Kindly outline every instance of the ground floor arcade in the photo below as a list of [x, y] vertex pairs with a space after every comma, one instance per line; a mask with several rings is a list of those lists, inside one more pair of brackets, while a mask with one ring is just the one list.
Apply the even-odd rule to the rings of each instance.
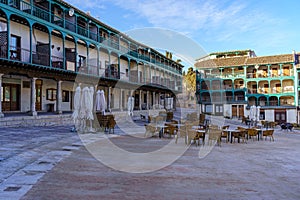
[[[75, 89], [79, 84], [82, 88], [86, 86], [95, 87], [95, 96], [97, 90], [103, 90], [105, 95], [107, 111], [124, 111], [128, 109], [127, 101], [130, 96], [134, 96], [134, 110], [162, 109], [160, 108], [170, 109], [175, 108], [176, 96], [172, 91], [155, 86], [137, 85], [119, 84], [114, 82], [98, 80], [96, 85], [92, 82], [87, 82], [80, 80], [70, 80], [54, 79], [36, 76], [30, 77], [23, 75], [0, 74], [0, 91], [1, 95], [0, 114], [1, 117], [5, 117], [6, 112], [7, 113], [21, 112], [36, 116], [40, 112], [50, 112], [60, 114], [63, 112], [73, 112], [74, 93]], [[172, 108], [167, 103], [169, 98], [172, 98], [174, 102]]]
[[[293, 123], [299, 123], [300, 115], [300, 111], [294, 106], [273, 106], [275, 107], [267, 106], [261, 106], [259, 111], [260, 112], [256, 114], [259, 116], [259, 120], [272, 121], [274, 121], [280, 123], [286, 122]], [[251, 107], [246, 104], [199, 104], [199, 109], [201, 113], [205, 113], [213, 115], [223, 116], [229, 118], [242, 119], [243, 116], [247, 117], [250, 116], [250, 108]]]

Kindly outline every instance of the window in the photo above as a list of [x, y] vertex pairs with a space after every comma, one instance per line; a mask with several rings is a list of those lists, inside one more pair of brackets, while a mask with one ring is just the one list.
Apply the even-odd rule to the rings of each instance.
[[11, 35], [11, 42], [10, 46], [11, 44], [10, 51], [10, 59], [19, 60], [20, 60], [21, 56], [20, 54], [21, 46], [21, 37], [13, 35]]
[[[128, 69], [126, 69], [126, 77], [128, 77]], [[299, 80], [299, 84], [300, 86], [300, 82]]]
[[47, 89], [46, 94], [47, 92], [47, 98], [45, 99], [52, 101], [56, 100], [56, 89], [54, 89], [50, 88], [52, 89]]
[[213, 105], [205, 105], [205, 112], [208, 113], [212, 113], [213, 109]]
[[83, 67], [87, 66], [86, 65], [86, 57], [81, 55], [78, 55], [78, 68]]
[[62, 102], [69, 102], [69, 91], [63, 90], [62, 93]]

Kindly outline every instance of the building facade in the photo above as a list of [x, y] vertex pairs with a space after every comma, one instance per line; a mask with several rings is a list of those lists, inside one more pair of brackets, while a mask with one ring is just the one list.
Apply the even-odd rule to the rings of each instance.
[[267, 56], [256, 56], [253, 50], [236, 51], [213, 53], [205, 57], [198, 60], [195, 65], [197, 69], [196, 92], [197, 101], [200, 106], [200, 111], [217, 115], [223, 115], [232, 118], [240, 118], [243, 116], [249, 116], [250, 106], [255, 105], [261, 107], [259, 115], [260, 120], [275, 121], [280, 123], [284, 122], [299, 123], [299, 115], [298, 111], [299, 99], [298, 62], [299, 55], [294, 52], [290, 54]]
[[0, 116], [4, 116], [5, 112], [28, 112], [36, 115], [38, 111], [47, 112], [54, 112], [73, 111], [73, 92], [78, 84], [95, 86], [95, 89], [103, 89], [105, 93], [108, 110], [127, 110], [127, 100], [129, 96], [135, 96], [135, 109], [153, 109], [157, 104], [164, 105], [163, 100], [167, 97], [172, 97], [181, 92], [182, 76], [182, 65], [165, 56], [151, 48], [132, 39], [126, 35], [105, 24], [67, 3], [59, 0], [0, 0], [0, 91], [1, 95]]

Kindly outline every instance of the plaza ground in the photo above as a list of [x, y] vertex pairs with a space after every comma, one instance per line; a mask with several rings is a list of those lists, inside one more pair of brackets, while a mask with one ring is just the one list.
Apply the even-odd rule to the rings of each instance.
[[[129, 173], [116, 170], [105, 165], [90, 154], [90, 145], [101, 147], [101, 143], [108, 136], [109, 140], [117, 146], [127, 151], [138, 153], [155, 151], [174, 141], [167, 137], [160, 139], [156, 137], [150, 138], [134, 137], [135, 135], [122, 134], [121, 130], [117, 128], [115, 134], [108, 135], [103, 133], [91, 134], [84, 134], [86, 145], [85, 147], [77, 134], [71, 131], [71, 126], [54, 126], [52, 127], [16, 128], [5, 128], [0, 130], [1, 142], [0, 168], [1, 172], [0, 183], [0, 199], [147, 199], [299, 199], [300, 177], [300, 132], [296, 130], [292, 132], [282, 131], [277, 127], [275, 131], [275, 142], [264, 140], [257, 141], [249, 140], [245, 143], [222, 143], [221, 147], [215, 146], [204, 158], [199, 158], [199, 153], [204, 147], [191, 145], [179, 159], [160, 169], [146, 173]], [[226, 119], [225, 124], [230, 124], [231, 128], [241, 125], [240, 121]], [[185, 145], [181, 139], [177, 145]], [[127, 158], [120, 158], [120, 164], [125, 160]], [[143, 136], [144, 132], [135, 134]], [[156, 160], [148, 162], [155, 164]]]

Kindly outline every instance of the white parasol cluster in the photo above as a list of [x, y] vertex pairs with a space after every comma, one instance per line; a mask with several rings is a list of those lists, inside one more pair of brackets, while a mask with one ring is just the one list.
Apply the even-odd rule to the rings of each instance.
[[96, 107], [96, 111], [99, 111], [103, 113], [101, 114], [105, 114], [106, 104], [104, 92], [103, 90], [98, 90], [96, 93], [96, 103], [95, 101]]
[[134, 97], [128, 97], [128, 106], [127, 104], [128, 108], [128, 115], [131, 116], [133, 115], [134, 101]]
[[85, 129], [86, 125], [85, 120], [90, 120], [90, 123], [91, 127], [90, 130], [92, 130], [92, 123], [91, 121], [94, 120], [93, 110], [94, 96], [94, 87], [85, 87], [81, 90], [81, 86], [78, 86], [75, 91], [74, 100], [74, 111], [72, 115], [72, 118], [74, 121], [76, 129], [78, 129], [81, 131]]

